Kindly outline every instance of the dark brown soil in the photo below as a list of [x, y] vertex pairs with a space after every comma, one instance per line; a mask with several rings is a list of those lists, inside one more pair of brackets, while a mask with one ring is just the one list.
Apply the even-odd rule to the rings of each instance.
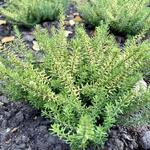
[[[33, 108], [29, 105], [22, 102], [10, 102], [5, 96], [1, 95], [0, 98], [0, 150], [70, 150], [70, 147], [66, 143], [50, 133], [49, 130], [51, 124], [50, 120], [48, 120], [42, 117], [40, 111]], [[108, 140], [105, 144], [105, 145], [103, 150], [148, 150], [148, 148], [150, 148], [150, 127], [143, 127], [138, 130], [136, 129], [131, 128], [127, 128], [120, 126], [115, 126], [110, 130]], [[89, 147], [88, 150], [98, 150], [98, 148]], [[144, 134], [148, 134], [149, 136], [149, 137], [142, 138], [146, 135]]]

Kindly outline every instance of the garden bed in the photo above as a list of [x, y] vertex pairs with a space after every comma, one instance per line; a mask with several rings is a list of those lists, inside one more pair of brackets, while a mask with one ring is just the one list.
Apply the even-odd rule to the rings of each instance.
[[[49, 130], [51, 125], [52, 121], [41, 116], [41, 111], [32, 107], [32, 106], [27, 103], [23, 102], [13, 102], [9, 100], [5, 95], [1, 94], [0, 97], [0, 150], [70, 150], [70, 146], [62, 140], [52, 134]], [[117, 126], [112, 127], [108, 134], [108, 139], [105, 143], [103, 150], [146, 150], [150, 149], [150, 125], [145, 125], [138, 127], [128, 127], [119, 125], [115, 125]], [[71, 4], [66, 12], [65, 25], [66, 36], [69, 40], [73, 38], [75, 34], [75, 27], [76, 25], [84, 22], [78, 12], [74, 4]], [[34, 28], [29, 29], [24, 27], [25, 26], [20, 26], [19, 28], [23, 36], [23, 38], [29, 48], [31, 48], [34, 53], [38, 55], [39, 47], [35, 43], [35, 38], [33, 35]], [[0, 40], [4, 39], [5, 37], [9, 38], [15, 35], [12, 28], [12, 24], [7, 23], [0, 26]], [[45, 28], [50, 32], [51, 28], [55, 27], [59, 30], [59, 22], [57, 21], [49, 22], [51, 21], [45, 21], [41, 23], [40, 22], [40, 26], [45, 29]], [[119, 46], [120, 46], [121, 50], [124, 48], [124, 44], [127, 37], [120, 35], [115, 35], [117, 41]], [[86, 30], [88, 35], [93, 36], [95, 33], [95, 29], [89, 25], [85, 25]], [[98, 148], [88, 146], [87, 150], [98, 150]], [[149, 75], [145, 76], [145, 80], [149, 85]], [[5, 20], [5, 16], [0, 16], [0, 20]], [[1, 2], [0, 3], [1, 6], [5, 6], [5, 3]]]

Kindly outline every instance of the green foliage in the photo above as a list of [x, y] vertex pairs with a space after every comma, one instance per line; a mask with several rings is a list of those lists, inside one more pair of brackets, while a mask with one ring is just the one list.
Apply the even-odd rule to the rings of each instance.
[[[108, 27], [102, 24], [101, 26], [96, 29], [96, 35], [90, 39], [82, 27], [77, 28], [75, 38], [69, 41], [65, 37], [65, 32], [62, 28], [58, 33], [54, 28], [50, 36], [47, 30], [43, 31], [39, 27], [35, 33], [35, 36], [40, 47], [42, 55], [41, 59], [43, 63], [35, 63], [37, 60], [35, 55], [32, 55], [32, 52], [25, 47], [17, 30], [17, 37], [15, 41], [4, 49], [0, 57], [0, 80], [4, 81], [3, 87], [5, 93], [13, 95], [17, 90], [18, 98], [26, 100], [34, 106], [41, 109], [46, 117], [51, 119], [53, 123], [50, 129], [54, 134], [56, 134], [70, 144], [73, 150], [78, 149], [85, 149], [89, 144], [93, 144], [95, 146], [102, 146], [107, 136], [107, 132], [115, 123], [120, 115], [130, 111], [134, 111], [135, 106], [145, 106], [149, 100], [148, 96], [139, 95], [134, 92], [133, 88], [136, 83], [141, 77], [141, 65], [143, 64], [150, 46], [148, 41], [144, 41], [139, 44], [136, 43], [141, 39], [141, 36], [137, 36], [127, 41], [124, 52], [121, 52], [119, 47], [112, 36], [108, 35]], [[22, 55], [25, 57], [18, 57]]]
[[[79, 3], [78, 7], [80, 12], [81, 12], [82, 17], [84, 18], [86, 23], [91, 24], [94, 26], [98, 26], [102, 20], [107, 23], [109, 23], [109, 24], [111, 31], [123, 34], [125, 35], [130, 34], [136, 34], [140, 31], [144, 29], [148, 29], [150, 28], [149, 23], [150, 25], [150, 8], [146, 6], [149, 2], [149, 0], [90, 0], [86, 1], [78, 2]], [[84, 2], [84, 4], [81, 3]]]
[[1, 9], [0, 12], [6, 16], [8, 20], [14, 21], [17, 23], [29, 26], [34, 25], [43, 21], [48, 20], [52, 21], [59, 18], [59, 15], [63, 8], [67, 6], [68, 0], [7, 0], [8, 6], [9, 7]]

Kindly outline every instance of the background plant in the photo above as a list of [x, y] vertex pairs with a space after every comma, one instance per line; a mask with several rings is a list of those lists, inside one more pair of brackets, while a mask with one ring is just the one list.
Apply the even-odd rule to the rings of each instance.
[[110, 29], [115, 33], [120, 33], [124, 35], [131, 34], [136, 34], [140, 31], [147, 28], [149, 29], [150, 19], [150, 8], [148, 7], [147, 6], [149, 2], [149, 0], [102, 0], [90, 0], [86, 1], [77, 2], [79, 3], [78, 8], [81, 13], [82, 16], [85, 20], [85, 22], [94, 26], [98, 26], [102, 20], [107, 23], [109, 23]]
[[27, 25], [27, 26], [34, 25], [43, 21], [48, 20], [52, 21], [58, 19], [59, 17], [60, 11], [67, 6], [68, 2], [68, 0], [9, 0], [7, 1], [8, 5], [7, 8], [1, 8], [0, 12], [6, 16], [8, 20], [15, 21], [16, 21], [16, 23]]
[[51, 119], [53, 123], [50, 129], [54, 134], [56, 134], [70, 144], [73, 150], [76, 149], [84, 149], [90, 144], [96, 147], [102, 146], [107, 136], [107, 132], [115, 123], [120, 114], [128, 113], [149, 103], [149, 89], [142, 94], [138, 94], [134, 92], [133, 87], [142, 77], [141, 70], [141, 66], [147, 58], [147, 53], [149, 49], [149, 41], [144, 41], [139, 44], [136, 43], [141, 39], [141, 36], [137, 36], [127, 41], [125, 50], [122, 54], [118, 45], [112, 36], [108, 35], [108, 27], [102, 24], [101, 26], [96, 29], [96, 35], [90, 39], [82, 27], [77, 28], [75, 38], [69, 41], [65, 37], [65, 32], [62, 28], [58, 33], [54, 28], [50, 36], [47, 30], [43, 31], [39, 27], [35, 33], [35, 36], [38, 42], [43, 55], [42, 60], [43, 63], [38, 63], [38, 61], [31, 51], [26, 48], [21, 38], [20, 34], [16, 29], [17, 37], [13, 43], [9, 44], [2, 50], [0, 58], [0, 80], [4, 80], [3, 90], [6, 94], [15, 99], [27, 101], [35, 107], [40, 108], [45, 116]]

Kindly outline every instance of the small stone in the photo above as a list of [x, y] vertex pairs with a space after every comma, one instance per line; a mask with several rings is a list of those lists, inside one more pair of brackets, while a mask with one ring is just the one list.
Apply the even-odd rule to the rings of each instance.
[[6, 7], [8, 5], [3, 1], [1, 2], [0, 3], [0, 9], [2, 7]]
[[25, 149], [26, 148], [26, 144], [23, 143], [19, 145], [18, 148]]
[[129, 141], [133, 141], [131, 137], [129, 135], [125, 134], [121, 135], [123, 136], [123, 138]]
[[38, 41], [33, 41], [33, 48], [32, 46], [33, 50], [38, 51], [40, 50], [39, 46], [37, 42]]
[[50, 27], [50, 22], [46, 22], [48, 21], [44, 22], [43, 21], [42, 26], [45, 28]]
[[55, 148], [55, 150], [62, 150], [62, 146], [60, 145], [56, 145]]
[[9, 111], [5, 111], [4, 113], [7, 118], [7, 119], [11, 117], [12, 113]]
[[8, 98], [7, 97], [2, 95], [1, 97], [0, 95], [0, 102], [4, 103], [4, 104], [9, 102]]
[[32, 150], [32, 149], [28, 144], [28, 148], [25, 149], [27, 150]]
[[80, 13], [76, 12], [72, 14], [75, 16], [79, 16], [79, 14]]
[[7, 124], [7, 120], [3, 120], [1, 124], [1, 128], [6, 128]]
[[17, 148], [19, 147], [14, 143], [11, 145], [11, 149], [16, 150], [21, 150]]
[[3, 106], [4, 103], [0, 102], [0, 107]]
[[109, 138], [109, 142], [108, 140], [105, 145], [104, 150], [124, 150], [125, 147], [123, 142], [121, 140], [117, 138], [111, 138], [110, 140]]
[[69, 31], [73, 33], [74, 31], [74, 29], [70, 26], [66, 26], [65, 29], [67, 31]]
[[22, 143], [26, 143], [30, 141], [30, 139], [24, 135], [19, 135], [21, 136], [16, 137], [15, 142], [18, 146], [19, 145]]
[[74, 20], [74, 15], [70, 14], [68, 17], [68, 19], [72, 20], [73, 18]]
[[36, 115], [33, 119], [33, 120], [37, 120], [37, 116]]
[[31, 42], [35, 39], [33, 35], [29, 34], [25, 34], [23, 37], [24, 40], [30, 42]]
[[47, 132], [47, 127], [45, 126], [41, 126], [38, 128], [38, 132], [44, 133]]
[[73, 20], [69, 20], [69, 24], [72, 26], [76, 25], [75, 24], [75, 21]]
[[50, 136], [47, 138], [47, 142], [51, 144], [55, 144], [56, 143], [58, 139], [54, 136]]
[[10, 130], [12, 129], [8, 128], [6, 129], [6, 133], [10, 132]]
[[21, 111], [19, 112], [15, 115], [15, 117], [12, 123], [12, 125], [13, 123], [15, 127], [16, 126], [20, 124], [24, 119], [23, 113]]
[[74, 34], [70, 31], [66, 30], [65, 33], [65, 37], [67, 37], [71, 34]]
[[140, 141], [141, 147], [145, 150], [149, 150], [150, 148], [150, 131], [146, 131], [142, 137], [141, 138], [141, 143]]
[[24, 135], [22, 135], [22, 141], [26, 143], [30, 141], [29, 137], [27, 137]]
[[122, 141], [118, 139], [115, 140], [116, 148], [113, 150], [115, 150], [119, 149], [117, 150], [123, 150], [124, 149], [124, 145]]

